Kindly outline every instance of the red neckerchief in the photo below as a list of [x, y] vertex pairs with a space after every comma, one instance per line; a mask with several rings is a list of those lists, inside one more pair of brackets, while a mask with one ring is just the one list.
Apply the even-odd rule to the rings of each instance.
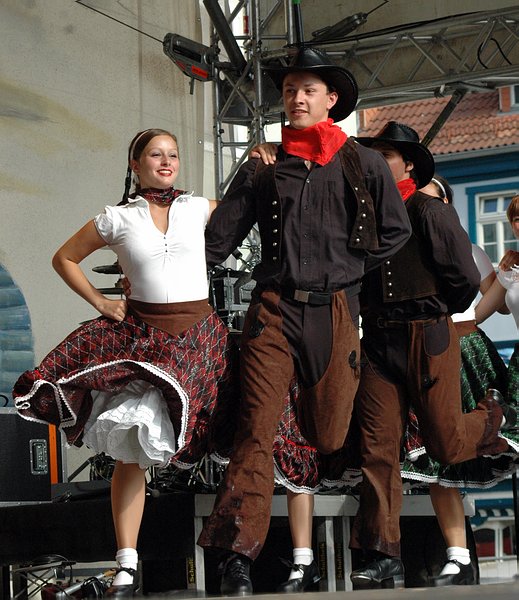
[[397, 182], [397, 186], [404, 201], [406, 200], [416, 191], [417, 187], [415, 182], [412, 178], [408, 178]]
[[286, 153], [317, 163], [322, 166], [328, 163], [340, 148], [347, 141], [347, 135], [343, 132], [341, 128], [333, 124], [333, 119], [329, 118], [327, 121], [319, 122], [309, 127], [300, 130], [287, 126], [282, 128], [282, 146]]
[[185, 193], [184, 191], [175, 189], [172, 187], [165, 189], [148, 188], [138, 189], [137, 194], [143, 197], [147, 200], [160, 204], [170, 204], [179, 196]]

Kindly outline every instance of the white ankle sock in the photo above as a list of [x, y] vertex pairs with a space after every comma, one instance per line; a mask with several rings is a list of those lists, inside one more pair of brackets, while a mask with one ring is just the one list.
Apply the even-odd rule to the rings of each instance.
[[[468, 565], [471, 562], [469, 549], [460, 547], [448, 547], [447, 550], [447, 561], [455, 560], [464, 565]], [[441, 575], [456, 574], [460, 571], [459, 567], [455, 564], [451, 562], [447, 562], [444, 566], [440, 574]]]
[[[314, 559], [313, 552], [312, 548], [293, 548], [293, 560], [294, 564], [303, 565], [310, 565]], [[292, 570], [289, 576], [289, 580], [301, 578], [301, 570]]]
[[[115, 559], [119, 566], [122, 567], [131, 568], [137, 570], [138, 556], [136, 549], [132, 548], [124, 548], [117, 551]], [[133, 583], [134, 579], [131, 574], [130, 574], [125, 571], [120, 571], [114, 579], [113, 585], [129, 585]]]

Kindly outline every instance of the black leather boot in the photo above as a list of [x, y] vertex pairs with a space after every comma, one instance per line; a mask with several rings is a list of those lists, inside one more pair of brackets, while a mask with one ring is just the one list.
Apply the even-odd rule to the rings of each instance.
[[279, 585], [276, 591], [282, 593], [298, 593], [306, 591], [307, 588], [313, 584], [317, 583], [321, 578], [318, 567], [316, 562], [314, 561], [309, 565], [296, 564], [283, 560], [283, 563], [287, 564], [291, 569], [300, 571], [301, 577], [290, 579]]
[[451, 585], [475, 585], [475, 579], [474, 570], [471, 563], [467, 565], [462, 564], [456, 560], [453, 559], [446, 562], [455, 564], [460, 569], [459, 573], [440, 575], [430, 578], [431, 587], [439, 587]]
[[223, 596], [242, 596], [251, 595], [253, 591], [252, 583], [250, 577], [250, 566], [252, 562], [248, 557], [237, 553], [231, 553], [219, 564], [219, 570], [222, 574], [221, 580], [220, 591]]
[[374, 559], [364, 567], [353, 571], [350, 576], [354, 589], [403, 588], [404, 586], [404, 567], [402, 562], [399, 558], [388, 556]]

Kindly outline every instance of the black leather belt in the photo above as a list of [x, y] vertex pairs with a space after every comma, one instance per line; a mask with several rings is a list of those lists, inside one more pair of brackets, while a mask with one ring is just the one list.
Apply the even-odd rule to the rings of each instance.
[[[338, 292], [318, 292], [282, 287], [281, 292], [282, 297], [306, 304], [317, 306], [327, 305], [331, 303], [333, 296]], [[347, 296], [353, 296], [359, 294], [361, 287], [361, 283], [359, 281], [353, 283], [345, 288], [344, 289]]]

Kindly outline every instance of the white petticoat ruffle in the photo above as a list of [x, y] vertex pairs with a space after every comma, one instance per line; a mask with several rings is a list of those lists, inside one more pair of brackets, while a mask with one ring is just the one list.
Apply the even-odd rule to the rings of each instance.
[[104, 453], [116, 460], [126, 463], [138, 463], [142, 470], [152, 466], [166, 467], [176, 450], [175, 434], [164, 399], [160, 390], [148, 382], [141, 380], [134, 380], [119, 393], [101, 392], [92, 392], [94, 400], [93, 409], [85, 427], [83, 438], [84, 443], [96, 453]]

